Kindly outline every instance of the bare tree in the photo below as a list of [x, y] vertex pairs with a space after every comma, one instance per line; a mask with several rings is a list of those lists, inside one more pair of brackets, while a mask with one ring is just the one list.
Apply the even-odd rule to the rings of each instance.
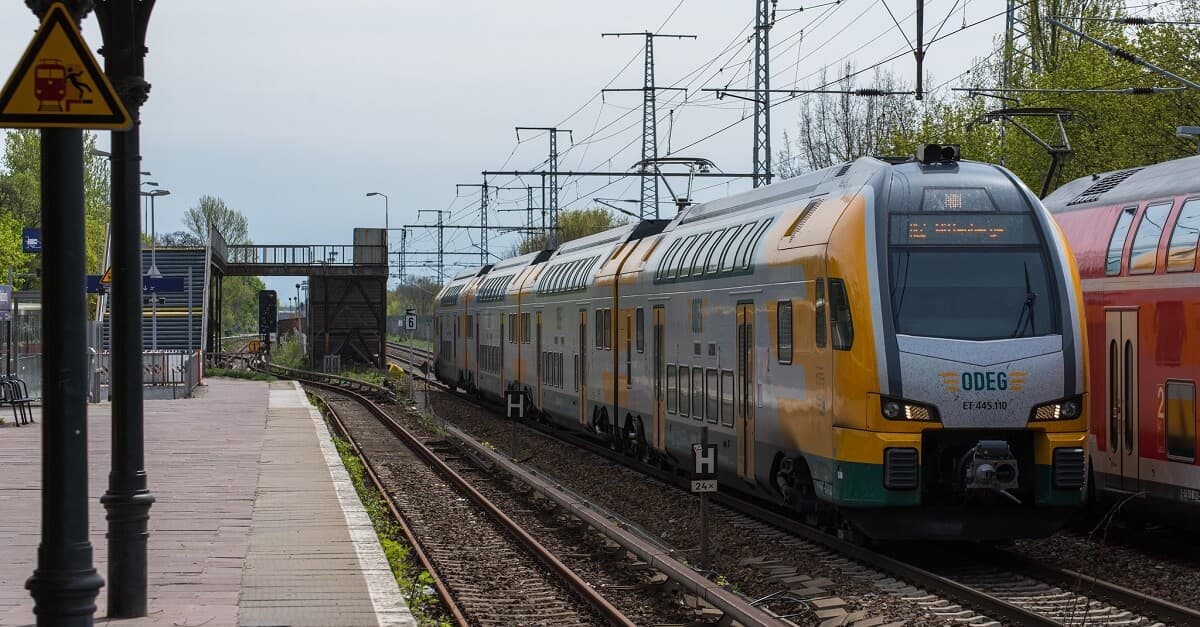
[[[851, 93], [829, 94], [806, 95], [802, 101], [797, 138], [793, 140], [784, 132], [784, 148], [778, 152], [777, 173], [782, 179], [865, 156], [890, 152], [892, 139], [898, 135], [908, 135], [919, 126], [921, 117], [918, 106], [909, 95], [859, 96]], [[907, 83], [884, 70], [876, 69], [871, 88], [886, 92], [902, 92], [910, 89]], [[819, 84], [830, 85], [829, 89], [853, 92], [857, 87], [852, 64], [846, 64], [844, 78], [831, 84], [823, 69], [819, 77]]]

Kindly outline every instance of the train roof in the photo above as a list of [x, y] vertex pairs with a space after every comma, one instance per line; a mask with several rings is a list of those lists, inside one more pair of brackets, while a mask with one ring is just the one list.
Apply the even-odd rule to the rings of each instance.
[[1200, 192], [1200, 156], [1192, 156], [1139, 167], [1112, 171], [1078, 178], [1062, 186], [1042, 201], [1052, 213], [1059, 213], [1157, 198], [1170, 197]]
[[453, 279], [455, 281], [472, 278], [487, 273], [493, 267], [490, 263], [489, 265], [471, 268], [464, 270], [455, 275]]

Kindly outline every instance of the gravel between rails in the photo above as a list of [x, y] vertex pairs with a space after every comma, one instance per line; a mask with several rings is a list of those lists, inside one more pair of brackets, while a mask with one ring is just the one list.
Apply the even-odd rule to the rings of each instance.
[[[1065, 531], [1045, 539], [1017, 541], [1011, 550], [1044, 563], [1101, 579], [1152, 596], [1193, 608], [1200, 608], [1200, 565], [1194, 539], [1189, 539], [1183, 531], [1159, 528], [1142, 531], [1113, 530], [1114, 542], [1105, 542], [1103, 528], [1090, 537]], [[1173, 541], [1180, 542], [1176, 556], [1167, 555], [1163, 547]], [[1131, 537], [1145, 533], [1146, 537]]]
[[[849, 616], [915, 625], [956, 624], [951, 619], [937, 615], [936, 608], [921, 605], [915, 598], [889, 593], [876, 584], [885, 578], [841, 557], [718, 506], [710, 505], [710, 545], [713, 553], [710, 568], [727, 580], [732, 588], [754, 599], [777, 595], [802, 586], [829, 591], [812, 599], [839, 597]], [[519, 458], [601, 506], [617, 513], [670, 545], [693, 562], [699, 559], [699, 525], [697, 498], [632, 470], [529, 429], [519, 428]], [[476, 437], [508, 452], [511, 447], [511, 424], [496, 417], [492, 412], [440, 391], [431, 392], [434, 411]], [[825, 618], [817, 614], [832, 603], [783, 597], [767, 604], [775, 613], [786, 616], [798, 624], [821, 624]], [[811, 579], [804, 583], [784, 582], [770, 570], [748, 563], [754, 559], [777, 561], [771, 568], [788, 569]]]
[[352, 399], [322, 390], [319, 394], [330, 402], [377, 471], [379, 477], [417, 535], [465, 613], [474, 623], [486, 625], [602, 625], [602, 621], [538, 562], [500, 530], [466, 498], [461, 496], [434, 471], [407, 448], [372, 415]]

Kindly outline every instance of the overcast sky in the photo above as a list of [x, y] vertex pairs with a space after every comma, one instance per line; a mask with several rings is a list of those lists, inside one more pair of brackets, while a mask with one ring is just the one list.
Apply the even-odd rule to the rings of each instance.
[[[750, 88], [754, 0], [461, 0], [457, 2], [159, 0], [150, 21], [146, 67], [153, 89], [142, 111], [144, 168], [172, 195], [157, 202], [159, 232], [182, 229], [180, 214], [203, 194], [217, 195], [249, 218], [253, 240], [260, 243], [350, 243], [354, 226], [384, 226], [384, 199], [364, 195], [375, 190], [389, 195], [390, 226], [418, 223], [418, 209], [451, 210], [450, 224], [478, 224], [478, 191], [468, 188], [457, 198], [455, 183], [480, 183], [483, 169], [536, 169], [544, 166], [548, 148], [545, 134], [515, 134], [514, 125], [572, 128], [573, 137], [560, 136], [560, 168], [624, 171], [641, 157], [641, 93], [600, 93], [601, 88], [641, 88], [643, 37], [601, 38], [601, 32], [651, 31], [698, 36], [695, 40], [656, 39], [656, 84], [689, 88], [659, 94], [659, 153], [711, 158], [723, 172], [748, 172], [751, 167], [751, 124], [749, 103], [717, 99], [703, 87]], [[773, 88], [814, 88], [821, 67], [837, 68], [848, 61], [865, 68], [907, 50], [914, 31], [914, 0], [888, 0], [901, 32], [880, 0], [781, 2], [771, 37]], [[962, 29], [1003, 11], [1000, 1], [927, 0], [926, 31], [945, 37], [930, 47], [926, 63], [936, 85], [951, 81], [991, 51], [1004, 26], [1002, 16]], [[13, 67], [38, 26], [34, 17], [20, 0], [0, 1], [0, 66]], [[593, 206], [592, 198], [637, 198], [635, 180], [565, 179], [559, 202], [565, 208]], [[795, 133], [797, 106], [792, 102], [773, 108], [772, 142], [778, 150], [784, 129]], [[701, 200], [748, 188], [748, 182], [718, 183], [705, 179], [696, 195]], [[477, 240], [460, 231], [447, 234], [447, 251], [472, 251]], [[496, 209], [525, 208], [524, 191], [499, 191]], [[916, 68], [911, 53], [882, 66], [910, 80]], [[418, 229], [409, 249], [434, 250], [434, 231]], [[95, 17], [86, 18], [83, 33], [93, 51], [102, 45]], [[521, 187], [540, 184], [537, 178], [496, 177], [490, 185]], [[490, 224], [523, 222], [524, 213], [492, 213]], [[513, 238], [491, 237], [493, 252], [510, 249]], [[295, 280], [268, 280], [285, 298]]]

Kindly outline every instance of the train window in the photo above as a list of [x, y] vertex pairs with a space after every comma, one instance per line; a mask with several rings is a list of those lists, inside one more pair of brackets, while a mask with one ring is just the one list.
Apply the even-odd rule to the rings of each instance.
[[790, 299], [777, 302], [777, 351], [778, 359], [781, 364], [791, 364], [793, 355], [793, 328], [792, 305]]
[[1106, 259], [1106, 274], [1110, 276], [1121, 274], [1121, 262], [1124, 246], [1137, 206], [1123, 208], [1119, 215], [1117, 223], [1111, 236]]
[[729, 237], [721, 253], [721, 260], [718, 272], [727, 272], [734, 269], [736, 263], [738, 244], [741, 240], [743, 235], [753, 226], [753, 223], [738, 226]]
[[580, 358], [579, 354], [574, 354], [573, 357], [574, 385], [574, 391], [578, 392], [580, 383]]
[[636, 331], [636, 349], [638, 353], [644, 353], [645, 347], [645, 321], [644, 310], [641, 306], [636, 309], [635, 327]]
[[508, 339], [509, 343], [517, 343], [518, 335], [519, 331], [517, 314], [508, 314]]
[[823, 278], [818, 278], [815, 283], [814, 307], [815, 313], [815, 326], [814, 339], [815, 345], [819, 348], [824, 348], [826, 345], [827, 331], [827, 321], [825, 295], [825, 284]]
[[466, 337], [469, 339], [473, 337], [473, 332], [474, 324], [473, 319], [474, 319], [473, 315], [466, 315]]
[[748, 244], [742, 256], [739, 267], [743, 270], [750, 270], [753, 265], [753, 253], [771, 223], [774, 219], [767, 219], [758, 227], [748, 239]]
[[721, 401], [721, 424], [727, 427], [734, 427], [734, 417], [735, 419], [733, 394], [734, 392], [734, 374], [732, 370], [723, 370], [721, 373], [721, 383], [720, 387]]
[[735, 228], [730, 227], [718, 231], [713, 240], [712, 246], [710, 247], [704, 260], [705, 272], [710, 274], [718, 272], [720, 258], [720, 253], [728, 239], [728, 237]]
[[672, 279], [678, 278], [683, 261], [687, 256], [695, 242], [697, 235], [690, 235], [685, 239], [676, 255], [672, 258], [670, 266], [667, 271], [667, 278]]
[[530, 344], [532, 337], [531, 314], [527, 312], [521, 314], [521, 343], [526, 344]]
[[1195, 269], [1197, 244], [1200, 239], [1200, 198], [1187, 200], [1181, 209], [1172, 233], [1167, 254], [1167, 271], [1191, 271]]
[[1165, 223], [1172, 207], [1171, 202], [1149, 205], [1144, 212], [1135, 233], [1130, 253], [1129, 266], [1131, 274], [1153, 273], [1156, 269], [1157, 256], [1159, 251], [1159, 244]]
[[666, 411], [669, 413], [676, 413], [677, 401], [677, 368], [673, 363], [667, 366], [667, 386]]
[[845, 286], [843, 280], [830, 278], [829, 283], [829, 294], [832, 328], [832, 347], [836, 350], [850, 350], [853, 343], [853, 328], [851, 311]]
[[703, 234], [696, 234], [688, 237], [680, 253], [673, 262], [672, 278], [685, 278], [690, 268], [690, 259], [698, 245]]
[[1118, 356], [1116, 340], [1110, 340], [1108, 362], [1108, 411], [1109, 419], [1108, 430], [1110, 451], [1115, 451], [1117, 447], [1119, 414], [1118, 407], [1119, 399]]
[[706, 414], [708, 422], [716, 424], [719, 419], [719, 399], [718, 372], [714, 369], [708, 369], [705, 371], [706, 383]]
[[556, 325], [556, 330], [562, 330], [563, 326], [563, 316], [562, 307], [555, 307]]
[[612, 343], [613, 339], [613, 313], [611, 308], [605, 308], [605, 333], [604, 337], [605, 343], [605, 348], [611, 351], [613, 347]]
[[625, 355], [626, 377], [626, 388], [632, 388], [632, 347], [633, 340], [632, 317], [626, 313]]
[[1167, 454], [1170, 459], [1189, 462], [1195, 462], [1196, 444], [1196, 391], [1194, 382], [1167, 380], [1165, 388], [1165, 413]]
[[703, 331], [703, 317], [702, 306], [703, 300], [698, 298], [690, 300], [691, 310], [691, 331], [695, 333], [699, 333]]
[[656, 275], [656, 279], [661, 279], [666, 278], [670, 264], [670, 263], [682, 242], [680, 238], [671, 243], [661, 260]]
[[711, 232], [706, 235], [702, 241], [697, 247], [690, 264], [690, 276], [700, 276], [704, 274], [706, 261], [709, 253], [713, 245], [715, 245], [717, 238], [717, 233]]
[[679, 415], [685, 417], [689, 416], [689, 407], [691, 399], [690, 392], [690, 372], [688, 367], [684, 366], [679, 366], [678, 371], [679, 404], [678, 411]]
[[595, 347], [598, 349], [603, 349], [603, 339], [602, 341], [603, 333], [603, 309], [595, 309], [594, 324]]
[[695, 367], [691, 369], [692, 381], [692, 410], [693, 418], [700, 420], [704, 420], [705, 389], [704, 372], [702, 368]]

